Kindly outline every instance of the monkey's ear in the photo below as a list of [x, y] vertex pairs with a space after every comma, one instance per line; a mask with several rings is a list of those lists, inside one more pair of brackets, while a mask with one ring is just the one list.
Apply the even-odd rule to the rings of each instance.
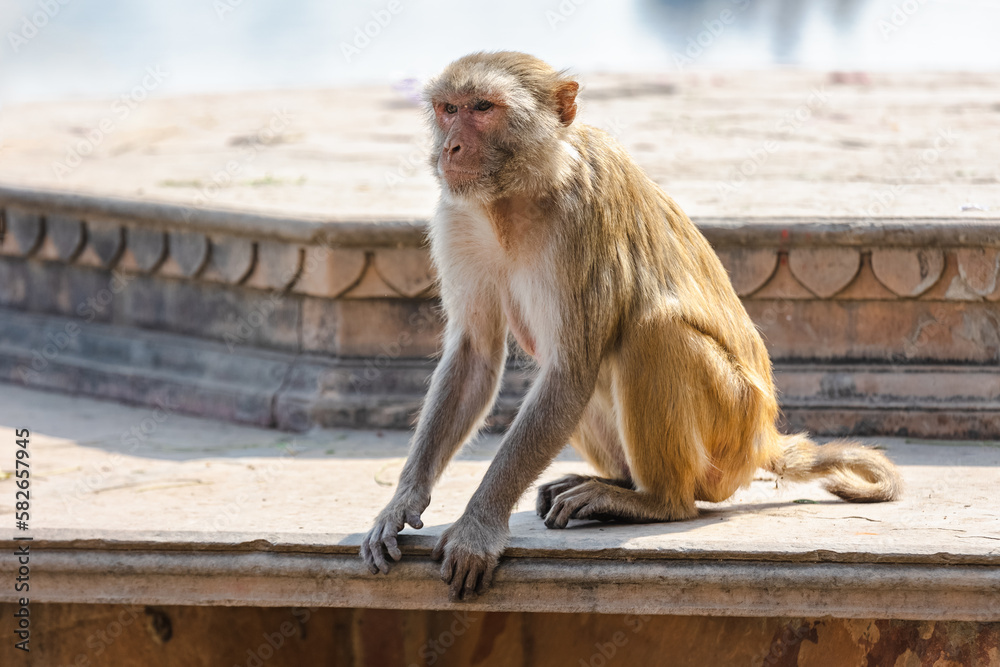
[[579, 88], [579, 84], [574, 81], [567, 81], [559, 86], [555, 91], [556, 105], [556, 111], [563, 125], [567, 126], [571, 124], [575, 118], [577, 111], [576, 98]]

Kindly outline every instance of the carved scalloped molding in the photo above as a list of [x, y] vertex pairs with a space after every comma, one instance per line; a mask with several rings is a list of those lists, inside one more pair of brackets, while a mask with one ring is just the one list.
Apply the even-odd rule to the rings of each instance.
[[[381, 248], [337, 247], [187, 230], [166, 230], [148, 225], [131, 226], [126, 222], [61, 214], [48, 216], [9, 205], [4, 211], [5, 229], [0, 254], [167, 276], [188, 280], [201, 280], [267, 290], [286, 290], [326, 298], [426, 298], [434, 294], [435, 276], [427, 249], [421, 245]], [[866, 247], [830, 244], [815, 247], [719, 246], [717, 252], [741, 297], [751, 299], [795, 298], [800, 299], [924, 299], [958, 301], [1000, 300], [1000, 249], [977, 247]]]

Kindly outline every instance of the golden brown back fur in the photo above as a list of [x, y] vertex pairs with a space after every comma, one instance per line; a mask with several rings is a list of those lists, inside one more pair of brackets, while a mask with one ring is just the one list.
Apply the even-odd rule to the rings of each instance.
[[[616, 353], [609, 357], [624, 425], [637, 439], [661, 441], [664, 430], [685, 442], [667, 456], [632, 445], [630, 469], [641, 485], [665, 490], [669, 479], [656, 471], [682, 464], [695, 475], [694, 498], [720, 502], [751, 480], [757, 468], [764, 467], [793, 482], [820, 476], [830, 477], [827, 488], [845, 500], [860, 502], [896, 499], [901, 485], [894, 467], [881, 453], [849, 442], [817, 446], [802, 436], [782, 436], [775, 427], [778, 410], [769, 357], [761, 338], [734, 291], [723, 266], [702, 235], [671, 198], [645, 176], [628, 154], [603, 131], [580, 125], [568, 139], [585, 161], [577, 182], [567, 185], [576, 188], [578, 209], [560, 219], [580, 222], [572, 228], [588, 235], [579, 242], [593, 249], [593, 265], [612, 275], [593, 274], [603, 288], [618, 292], [601, 296], [602, 304], [623, 304], [612, 330], [618, 332]], [[627, 415], [651, 413], [660, 417], [660, 424], [630, 424]], [[623, 472], [603, 469], [602, 473], [616, 478]]]

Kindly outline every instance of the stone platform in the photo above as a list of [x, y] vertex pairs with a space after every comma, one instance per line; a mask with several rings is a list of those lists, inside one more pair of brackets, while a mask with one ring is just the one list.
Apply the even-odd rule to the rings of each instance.
[[[578, 121], [605, 129], [621, 141], [644, 169], [696, 219], [851, 218], [995, 219], [1000, 209], [997, 156], [1000, 152], [1000, 73], [875, 73], [859, 76], [803, 71], [689, 72], [654, 74], [578, 73], [582, 85]], [[47, 189], [326, 222], [424, 220], [436, 202], [437, 188], [426, 165], [429, 144], [423, 113], [415, 100], [418, 82], [402, 82], [402, 86], [315, 90], [290, 90], [153, 98], [127, 107], [117, 100], [80, 100], [4, 106], [0, 113], [0, 184]]]
[[[165, 409], [151, 410], [36, 392], [7, 385], [0, 389], [0, 439], [11, 463], [15, 428], [30, 428], [31, 498], [31, 535], [33, 603], [337, 607], [748, 616], [786, 616], [1000, 621], [1000, 515], [995, 501], [1000, 442], [965, 443], [894, 439], [879, 441], [900, 465], [907, 490], [900, 502], [859, 506], [839, 501], [812, 484], [780, 486], [763, 476], [723, 504], [702, 504], [700, 517], [686, 522], [629, 526], [577, 522], [565, 530], [547, 530], [533, 511], [533, 492], [526, 493], [511, 519], [512, 540], [491, 592], [473, 602], [452, 604], [428, 555], [437, 535], [459, 515], [486, 468], [498, 441], [490, 436], [466, 448], [444, 475], [423, 518], [426, 528], [406, 531], [400, 542], [405, 558], [388, 576], [371, 576], [357, 556], [361, 536], [391, 494], [406, 451], [407, 433], [394, 431], [320, 430], [298, 435], [185, 417]], [[14, 479], [6, 462], [0, 486], [0, 518], [13, 526]], [[570, 472], [586, 472], [587, 466], [566, 451], [543, 476], [542, 481]], [[13, 578], [13, 560], [2, 560], [0, 574]], [[0, 541], [5, 552], [15, 549], [8, 532]], [[9, 588], [0, 593], [0, 601], [14, 600]]]

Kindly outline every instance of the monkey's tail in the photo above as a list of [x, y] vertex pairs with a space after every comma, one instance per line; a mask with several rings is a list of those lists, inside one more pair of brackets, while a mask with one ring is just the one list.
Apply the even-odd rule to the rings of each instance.
[[820, 446], [803, 434], [779, 436], [779, 445], [782, 449], [765, 468], [784, 479], [791, 481], [803, 481], [823, 476], [825, 489], [849, 502], [880, 502], [896, 500], [899, 496], [902, 488], [902, 481], [896, 466], [881, 452], [852, 441], [834, 441]]

